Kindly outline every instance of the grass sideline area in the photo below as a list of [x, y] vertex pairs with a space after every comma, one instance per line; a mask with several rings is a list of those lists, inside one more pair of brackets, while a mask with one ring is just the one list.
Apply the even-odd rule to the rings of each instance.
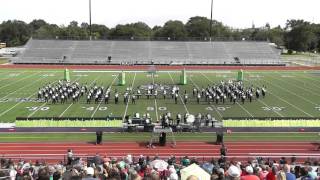
[[223, 123], [223, 127], [320, 127], [320, 120], [316, 119], [318, 120], [224, 120]]
[[[91, 142], [95, 142], [96, 138], [95, 133], [0, 133], [0, 142], [18, 142], [22, 143], [25, 142], [53, 142], [81, 142], [86, 143]], [[293, 141], [318, 142], [320, 139], [318, 133], [233, 133], [229, 134], [225, 134], [224, 141], [228, 142], [247, 141], [263, 141], [267, 142], [288, 141]], [[129, 141], [133, 142], [148, 142], [151, 137], [151, 133], [137, 133], [103, 133], [103, 140], [106, 142], [125, 142]], [[177, 141], [196, 141], [211, 142], [215, 142], [216, 138], [215, 133], [175, 133], [175, 137]], [[166, 138], [170, 138], [170, 136]]]
[[[205, 88], [209, 85], [216, 84], [223, 80], [226, 81], [236, 79], [237, 71], [222, 70], [202, 71], [187, 71], [187, 85], [178, 85], [181, 71], [162, 71], [156, 72], [155, 76], [151, 76], [148, 72], [126, 72], [126, 85], [122, 86], [117, 86], [117, 71], [87, 70], [71, 71], [71, 81], [77, 80], [81, 84], [89, 84], [96, 83], [97, 85], [106, 87], [114, 81], [111, 86], [112, 96], [109, 104], [97, 103], [86, 104], [86, 98], [81, 98], [78, 103], [55, 104], [36, 101], [38, 89], [49, 83], [56, 82], [63, 78], [63, 70], [39, 70], [21, 69], [17, 70], [11, 69], [0, 69], [0, 122], [4, 123], [8, 122], [11, 123], [15, 121], [16, 117], [103, 117], [112, 116], [123, 117], [126, 115], [132, 115], [137, 112], [141, 114], [149, 113], [153, 121], [157, 121], [162, 114], [170, 110], [174, 119], [177, 113], [183, 114], [187, 112], [195, 115], [199, 113], [204, 115], [209, 113], [216, 119], [220, 120], [224, 117], [230, 117], [236, 119], [239, 117], [246, 117], [250, 118], [259, 117], [275, 117], [280, 119], [284, 117], [292, 118], [299, 117], [306, 117], [318, 119], [320, 115], [320, 88], [319, 83], [320, 71], [244, 71], [244, 83], [245, 87], [261, 87], [265, 84], [267, 91], [266, 97], [255, 100], [251, 103], [247, 101], [243, 104], [239, 102], [235, 104], [229, 102], [216, 104], [216, 103], [209, 104], [203, 100], [198, 105], [195, 97], [191, 97], [193, 88]], [[135, 89], [139, 86], [147, 85], [151, 83], [179, 86], [182, 98], [179, 98], [177, 105], [169, 96], [165, 101], [159, 91], [159, 97], [156, 99], [152, 97], [148, 100], [145, 96], [141, 99], [137, 101], [135, 105], [130, 103], [127, 105], [123, 103], [123, 94], [126, 89], [131, 86]], [[120, 94], [119, 104], [114, 104], [114, 93], [116, 89]], [[184, 91], [188, 91], [189, 99], [187, 104], [183, 104], [183, 97]]]
[[27, 120], [25, 121], [15, 121], [16, 127], [122, 127], [122, 120], [114, 120], [110, 121], [102, 120], [98, 120], [80, 121], [60, 120], [59, 121], [47, 120]]

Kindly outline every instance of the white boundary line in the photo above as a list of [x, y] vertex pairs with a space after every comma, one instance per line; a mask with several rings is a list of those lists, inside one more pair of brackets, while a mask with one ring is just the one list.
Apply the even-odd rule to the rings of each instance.
[[[125, 111], [123, 116], [122, 120], [124, 123], [125, 116], [126, 116], [129, 103], [129, 100], [126, 105]], [[136, 74], [136, 71], [132, 82], [131, 89], [132, 91], [133, 88], [136, 76], [137, 72]], [[128, 99], [130, 99], [130, 95], [129, 94]]]
[[[210, 103], [210, 107], [211, 105], [220, 117], [221, 119], [223, 117], [221, 113], [217, 110], [215, 106]], [[198, 90], [200, 90], [200, 88], [193, 80], [189, 75], [189, 78], [193, 85], [197, 87]]]
[[[186, 106], [186, 105], [183, 100], [180, 94], [179, 95], [180, 99], [185, 108], [186, 112], [189, 114], [190, 114]], [[169, 75], [174, 85], [174, 81], [170, 73], [171, 72], [167, 72]]]
[[[102, 102], [101, 100], [99, 104], [100, 105], [98, 105], [93, 113], [92, 113], [91, 117], [92, 119], [100, 106]], [[113, 80], [110, 85], [110, 91], [113, 84], [118, 77], [120, 75], [117, 75]], [[112, 75], [112, 74], [111, 73], [111, 75]]]
[[[155, 97], [154, 101], [156, 112], [156, 119], [158, 123], [159, 121], [158, 112], [157, 101]], [[155, 83], [154, 76], [154, 74], [150, 75], [152, 76], [153, 84]]]

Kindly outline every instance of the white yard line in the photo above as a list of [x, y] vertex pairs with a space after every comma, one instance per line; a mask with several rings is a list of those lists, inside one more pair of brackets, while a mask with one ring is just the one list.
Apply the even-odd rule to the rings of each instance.
[[[0, 118], [2, 116], [13, 109], [14, 108], [23, 102], [24, 101], [20, 101], [20, 102], [16, 104], [10, 108], [0, 114]], [[32, 94], [28, 97], [26, 98], [30, 98], [36, 94], [38, 93], [34, 93]], [[51, 83], [52, 85], [55, 81]]]
[[[274, 96], [280, 100], [291, 106], [296, 109], [302, 112], [310, 117], [315, 117], [310, 114], [306, 112], [300, 108], [296, 106], [282, 98], [274, 94], [269, 90], [268, 93], [269, 93], [273, 96]], [[266, 80], [261, 79], [264, 81]]]
[[5, 98], [11, 94], [16, 94], [16, 92], [22, 89], [30, 86], [34, 84], [39, 81], [44, 79], [48, 77], [42, 77], [44, 78], [40, 78], [35, 81], [34, 81], [30, 84], [23, 86], [16, 90], [11, 92], [8, 94], [5, 95], [7, 96], [0, 97], [1, 98]]
[[[155, 98], [154, 101], [156, 112], [156, 119], [158, 123], [159, 121], [159, 120], [158, 117], [159, 119], [158, 112], [157, 101]], [[153, 85], [155, 83], [154, 76], [154, 74], [152, 74]]]
[[[31, 117], [43, 107], [48, 103], [46, 102], [44, 103], [34, 111], [28, 115], [28, 118]], [[78, 77], [77, 79], [72, 82], [74, 82], [80, 79], [82, 77]]]
[[291, 94], [292, 94], [309, 103], [317, 106], [318, 104], [315, 103], [297, 94], [278, 85], [270, 82], [270, 81], [264, 79], [262, 80], [273, 86], [279, 87], [278, 88], [279, 90], [279, 88], [290, 93]]
[[[126, 105], [125, 111], [123, 117], [122, 121], [123, 120], [124, 123], [125, 117], [127, 114], [128, 107], [129, 103], [129, 100], [128, 102]], [[135, 71], [135, 73], [131, 87], [131, 91], [133, 88], [136, 76], [137, 73]], [[129, 99], [130, 99], [130, 94], [128, 98]]]
[[72, 103], [58, 116], [61, 117], [62, 117], [67, 110], [74, 104]]
[[252, 117], [254, 117], [247, 109], [243, 107], [240, 103], [236, 102], [236, 104], [240, 106], [244, 111]]
[[[292, 85], [298, 88], [308, 92], [316, 96], [320, 97], [320, 95], [316, 93], [315, 93], [307, 88], [303, 88], [300, 86], [294, 83], [289, 83], [285, 81], [280, 78], [278, 80], [282, 82], [285, 82], [287, 84]], [[293, 79], [296, 81], [301, 82], [301, 86], [304, 82], [300, 81], [301, 80]], [[275, 79], [277, 78], [274, 78], [270, 76], [270, 78]], [[318, 86], [317, 87], [318, 89]]]
[[306, 112], [300, 108], [296, 106], [282, 98], [274, 94], [270, 91], [268, 91], [270, 94], [276, 97], [289, 105], [302, 112], [310, 117], [314, 117], [314, 116]]
[[[217, 113], [220, 117], [221, 119], [223, 117], [221, 113], [219, 112], [215, 106], [210, 104], [210, 106], [214, 107], [213, 108]], [[199, 91], [200, 89], [200, 87], [196, 84], [194, 82], [192, 79], [192, 78], [189, 77], [190, 81], [192, 82], [194, 86], [196, 86]]]
[[[241, 103], [236, 102], [237, 105], [241, 107], [240, 108], [244, 110], [249, 116], [254, 117], [247, 109], [240, 104]], [[214, 82], [208, 78], [205, 74], [201, 73], [202, 77], [203, 76], [212, 83]]]
[[[185, 109], [188, 114], [190, 114], [186, 106], [186, 105], [183, 100], [181, 96], [180, 97], [180, 93], [179, 96], [182, 103], [183, 104]], [[173, 83], [174, 84], [175, 84], [173, 79], [169, 71], [168, 73]]]
[[[91, 117], [92, 119], [100, 106], [102, 102], [101, 100], [100, 102], [93, 113], [92, 113]], [[117, 79], [118, 75], [113, 79], [113, 80], [110, 85], [110, 88], [111, 88], [116, 79]], [[110, 90], [111, 90], [112, 89], [110, 89]]]
[[[59, 116], [60, 117], [62, 117], [64, 114], [74, 103], [71, 103], [68, 107], [68, 108], [63, 111]], [[94, 79], [93, 83], [92, 81], [91, 84], [88, 85], [90, 86], [95, 82], [96, 82], [97, 78], [101, 76], [99, 76], [95, 79]], [[81, 76], [79, 77], [74, 81], [76, 81], [82, 78], [84, 76]]]
[[[260, 99], [256, 99], [259, 100], [257, 101], [263, 104], [264, 105], [269, 108], [270, 106], [261, 100]], [[271, 111], [277, 114], [281, 117], [284, 117], [280, 112], [276, 111]], [[249, 80], [244, 80], [246, 81], [250, 83]]]
[[28, 78], [36, 75], [40, 73], [41, 72], [36, 72], [38, 73], [34, 73], [30, 75], [16, 81], [13, 81], [13, 82], [1, 87], [0, 88], [1, 89], [8, 86], [15, 84], [23, 80], [28, 79]]
[[[2, 78], [0, 79], [0, 83], [5, 80], [10, 79], [12, 77], [8, 77], [6, 78]], [[7, 74], [11, 72], [4, 72], [0, 74], [2, 77], [2, 74]], [[20, 73], [20, 75], [25, 73], [27, 71], [24, 71]], [[12, 71], [11, 73], [13, 73]]]

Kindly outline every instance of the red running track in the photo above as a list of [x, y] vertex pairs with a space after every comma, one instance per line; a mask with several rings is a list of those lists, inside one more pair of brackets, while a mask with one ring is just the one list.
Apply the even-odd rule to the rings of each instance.
[[[213, 157], [217, 158], [220, 156], [219, 152], [220, 146], [204, 142], [178, 142], [175, 147], [168, 145], [164, 147], [157, 146], [151, 149], [147, 148], [145, 143], [127, 142], [113, 142], [111, 143], [105, 143], [102, 145], [95, 145], [91, 143], [0, 143], [0, 155], [3, 157], [10, 157], [14, 159], [19, 159], [21, 158], [29, 160], [45, 160], [49, 162], [55, 163], [63, 159], [68, 149], [72, 149], [75, 155], [83, 157], [93, 156], [97, 153], [111, 157], [123, 157], [129, 154], [136, 157], [142, 154], [152, 156], [168, 157], [173, 154], [177, 157], [189, 156], [198, 158], [200, 160], [209, 160]], [[283, 156], [290, 157], [293, 155], [297, 156], [298, 161], [302, 162], [309, 156], [320, 160], [320, 152], [316, 151], [317, 144], [310, 142], [227, 142], [225, 144], [228, 149], [228, 157], [241, 161], [246, 161], [255, 157], [270, 157], [273, 159], [278, 159]]]

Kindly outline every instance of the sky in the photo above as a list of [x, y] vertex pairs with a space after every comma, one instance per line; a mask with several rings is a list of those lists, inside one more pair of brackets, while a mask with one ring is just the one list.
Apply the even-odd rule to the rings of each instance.
[[[141, 21], [146, 23], [151, 27], [158, 25], [162, 26], [167, 20], [180, 20], [186, 23], [190, 17], [197, 16], [204, 16], [210, 18], [210, 10], [211, 0], [92, 0], [92, 23], [99, 24], [104, 24], [109, 27], [113, 27], [118, 24], [123, 24]], [[302, 19], [316, 23], [320, 23], [320, 0], [221, 0], [213, 0], [213, 18], [233, 28], [249, 28], [254, 23], [256, 27], [263, 27], [267, 22], [273, 27], [280, 25], [284, 27], [287, 19]], [[88, 22], [89, 16], [88, 8], [89, 0], [0, 0], [0, 21], [11, 20], [15, 19], [22, 20], [28, 23], [35, 19], [43, 19], [50, 23], [60, 25], [67, 25], [73, 20], [77, 20], [81, 25], [81, 22]]]

